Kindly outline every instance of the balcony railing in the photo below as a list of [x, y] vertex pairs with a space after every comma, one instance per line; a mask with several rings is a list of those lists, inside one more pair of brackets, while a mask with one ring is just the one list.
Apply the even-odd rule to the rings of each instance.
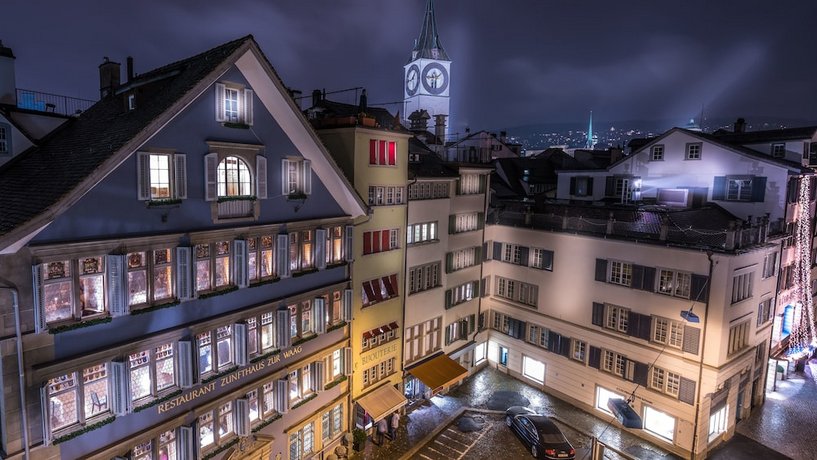
[[17, 88], [16, 92], [17, 98], [17, 107], [25, 109], [50, 113], [54, 113], [68, 116], [78, 114], [86, 110], [97, 101], [52, 94]]
[[249, 217], [254, 215], [254, 206], [255, 200], [249, 199], [244, 200], [232, 200], [222, 201], [217, 203], [218, 209], [218, 218], [228, 218]]

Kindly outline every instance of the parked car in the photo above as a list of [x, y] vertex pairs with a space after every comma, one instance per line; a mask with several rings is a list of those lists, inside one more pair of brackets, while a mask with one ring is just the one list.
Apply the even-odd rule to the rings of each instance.
[[571, 460], [575, 458], [575, 450], [557, 426], [549, 417], [537, 414], [529, 408], [520, 406], [513, 406], [506, 410], [506, 425], [512, 429], [530, 449], [530, 451], [534, 458], [553, 459], [564, 459]]

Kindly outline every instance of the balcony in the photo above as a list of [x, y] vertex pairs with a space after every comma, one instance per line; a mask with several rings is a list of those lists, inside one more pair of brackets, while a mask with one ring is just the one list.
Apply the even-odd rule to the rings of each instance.
[[17, 88], [16, 92], [18, 108], [49, 113], [53, 113], [67, 116], [76, 115], [86, 110], [96, 102], [96, 101], [71, 97]]
[[256, 214], [256, 203], [257, 201], [255, 197], [241, 197], [243, 198], [232, 199], [220, 199], [216, 204], [216, 214], [214, 217], [219, 220], [224, 219], [251, 218], [255, 218]]

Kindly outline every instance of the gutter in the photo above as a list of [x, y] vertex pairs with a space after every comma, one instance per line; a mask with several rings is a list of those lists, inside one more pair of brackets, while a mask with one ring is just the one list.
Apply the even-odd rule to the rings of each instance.
[[12, 296], [12, 304], [14, 312], [16, 336], [16, 350], [19, 380], [19, 390], [20, 396], [23, 444], [25, 453], [24, 458], [30, 459], [28, 422], [27, 413], [27, 407], [25, 389], [25, 378], [23, 356], [22, 338], [19, 307], [19, 297], [17, 288], [12, 286], [0, 286], [0, 290], [6, 290], [10, 292]]

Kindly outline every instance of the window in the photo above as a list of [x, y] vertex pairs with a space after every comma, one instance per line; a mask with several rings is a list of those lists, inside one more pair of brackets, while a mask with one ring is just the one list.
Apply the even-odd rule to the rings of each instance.
[[437, 234], [437, 222], [428, 222], [422, 223], [408, 225], [407, 230], [407, 245], [427, 242], [438, 241]]
[[11, 152], [11, 132], [8, 124], [0, 124], [0, 154], [7, 154]]
[[271, 235], [266, 235], [255, 238], [249, 238], [246, 240], [247, 252], [248, 274], [250, 282], [264, 280], [273, 278], [277, 275], [275, 269], [274, 244], [275, 238]]
[[282, 160], [282, 195], [290, 197], [303, 197], [311, 194], [312, 175], [311, 168], [311, 163], [309, 160], [288, 158]]
[[[571, 196], [585, 197], [593, 195], [593, 177], [585, 176], [570, 177], [570, 189], [569, 191]], [[532, 190], [531, 191], [535, 193], [539, 188], [535, 185], [531, 185]]]
[[108, 373], [106, 364], [100, 364], [83, 369], [83, 380], [82, 384], [84, 404], [84, 417], [87, 419], [92, 417], [101, 413], [107, 413], [109, 410], [108, 404], [109, 398]]
[[322, 438], [325, 443], [338, 435], [342, 432], [343, 408], [343, 404], [338, 404], [338, 405], [326, 412], [322, 416]]
[[527, 306], [536, 307], [538, 303], [538, 286], [519, 281], [496, 276], [496, 290], [495, 294], [499, 297], [526, 305]]
[[418, 181], [408, 186], [408, 199], [411, 200], [439, 199], [449, 197], [449, 183], [440, 181], [438, 182]]
[[682, 348], [683, 342], [683, 332], [684, 326], [682, 322], [667, 319], [658, 317], [653, 317], [652, 323], [653, 327], [652, 335], [653, 341], [665, 344], [675, 348]]
[[552, 271], [553, 269], [553, 259], [554, 253], [551, 251], [539, 248], [530, 248], [530, 265], [531, 267], [543, 270]]
[[657, 410], [650, 406], [645, 405], [643, 422], [644, 430], [669, 442], [673, 442], [676, 418], [668, 414]]
[[219, 416], [218, 430], [219, 438], [224, 438], [234, 433], [233, 405], [232, 400], [220, 406], [218, 410]]
[[390, 299], [398, 295], [398, 289], [397, 274], [394, 274], [362, 282], [362, 301], [364, 307], [369, 306], [382, 301]]
[[618, 353], [603, 349], [601, 366], [604, 371], [612, 373], [620, 377], [624, 376], [626, 357]]
[[606, 328], [618, 331], [618, 332], [627, 333], [630, 310], [623, 307], [607, 304], [605, 304], [605, 319], [604, 324]]
[[314, 267], [313, 246], [314, 230], [304, 230], [302, 231], [289, 233], [289, 252], [290, 272], [295, 272], [313, 269]]
[[481, 247], [471, 247], [454, 251], [447, 254], [447, 272], [449, 273], [476, 265], [481, 262]]
[[171, 249], [161, 249], [150, 251], [135, 252], [127, 254], [127, 276], [128, 304], [132, 306], [145, 305], [168, 300], [173, 298]]
[[395, 205], [404, 204], [404, 187], [396, 186], [370, 186], [368, 192], [368, 204], [373, 205]]
[[214, 444], [215, 440], [213, 413], [208, 411], [207, 413], [203, 414], [198, 418], [199, 434], [200, 447], [204, 448]]
[[660, 161], [664, 159], [664, 145], [658, 144], [660, 145], [655, 145], [651, 147], [650, 154], [650, 161]]
[[392, 166], [396, 165], [396, 142], [394, 141], [379, 140], [371, 139], [370, 141], [369, 164], [381, 166], [387, 165]]
[[697, 160], [701, 159], [702, 143], [686, 143], [686, 150], [685, 159], [690, 160]]
[[216, 83], [216, 121], [230, 123], [252, 125], [253, 113], [253, 91], [250, 89], [245, 89], [237, 85], [225, 83]]
[[138, 166], [137, 170], [138, 198], [144, 201], [181, 199], [186, 198], [186, 155], [177, 153], [160, 153], [138, 152], [137, 157]]
[[753, 278], [754, 273], [750, 271], [734, 275], [733, 277], [732, 296], [732, 304], [739, 302], [752, 296]]
[[586, 342], [576, 339], [571, 339], [572, 350], [571, 353], [571, 358], [577, 361], [584, 363], [586, 362], [586, 352], [587, 346]]
[[478, 364], [485, 360], [487, 356], [487, 343], [483, 342], [476, 345], [474, 353], [474, 364]]
[[681, 376], [680, 374], [662, 369], [657, 367], [652, 367], [651, 372], [651, 376], [649, 380], [649, 386], [653, 389], [677, 398], [679, 396]]
[[521, 246], [513, 244], [507, 243], [503, 243], [502, 261], [511, 263], [516, 264], [521, 264]]
[[685, 298], [690, 298], [691, 280], [691, 274], [687, 273], [664, 269], [659, 269], [659, 283], [657, 292], [663, 294]]
[[469, 194], [475, 194], [484, 193], [485, 177], [479, 174], [462, 174], [459, 180], [459, 193], [464, 195]]
[[363, 254], [365, 255], [393, 250], [398, 248], [398, 237], [399, 229], [392, 229], [388, 230], [380, 230], [364, 232], [363, 235]]
[[196, 292], [205, 292], [229, 286], [231, 284], [230, 257], [231, 252], [230, 241], [222, 241], [211, 244], [207, 243], [203, 244], [199, 244], [195, 246], [196, 260]]
[[773, 252], [768, 254], [764, 257], [762, 273], [762, 278], [765, 279], [776, 275], [777, 268], [778, 252]]
[[408, 284], [409, 294], [423, 291], [441, 286], [440, 275], [441, 264], [439, 261], [410, 268], [408, 274], [409, 280]]
[[386, 378], [395, 372], [396, 358], [390, 358], [368, 368], [363, 370], [363, 386], [367, 387]]
[[596, 388], [596, 403], [595, 408], [600, 411], [610, 415], [613, 415], [608, 406], [608, 399], [627, 399], [622, 395], [614, 392], [602, 387], [598, 386]]
[[307, 300], [289, 305], [290, 319], [290, 338], [302, 338], [314, 334], [314, 329], [312, 323], [312, 305], [311, 301]]
[[726, 431], [728, 410], [728, 405], [725, 405], [719, 409], [710, 414], [709, 433], [709, 441], [711, 441], [720, 434]]
[[469, 334], [473, 333], [475, 326], [475, 315], [471, 315], [447, 325], [445, 329], [445, 344], [448, 345], [460, 340], [467, 340]]
[[606, 196], [613, 198], [620, 203], [628, 203], [640, 201], [641, 197], [641, 179], [638, 177], [624, 176], [608, 176], [606, 188]]
[[752, 201], [752, 187], [753, 179], [750, 177], [727, 177], [727, 182], [726, 199], [733, 201]]
[[744, 349], [748, 346], [749, 325], [749, 321], [745, 321], [730, 327], [729, 333], [727, 355], [728, 356], [732, 355]]
[[785, 143], [773, 143], [771, 146], [771, 153], [772, 157], [777, 158], [785, 158], [786, 152], [786, 147]]
[[498, 355], [499, 359], [498, 361], [500, 365], [507, 366], [508, 364], [508, 356], [509, 352], [508, 348], [507, 348], [503, 346], [499, 346], [498, 349]]
[[545, 364], [542, 362], [531, 358], [527, 356], [523, 356], [523, 375], [541, 384], [545, 383], [544, 382], [545, 374]]
[[482, 228], [484, 218], [483, 213], [476, 212], [472, 213], [451, 215], [450, 223], [453, 220], [453, 228], [450, 233], [459, 233], [477, 230]]
[[[342, 226], [333, 226], [328, 228], [326, 232], [327, 238], [325, 247], [326, 259], [326, 265], [329, 266], [343, 262], [345, 257], [343, 249], [344, 230]], [[397, 244], [395, 240], [394, 244], [396, 248]]]
[[759, 303], [757, 317], [757, 328], [768, 322], [772, 319], [772, 298], [767, 298]]
[[[549, 331], [547, 328], [537, 325], [530, 324], [528, 333], [529, 332], [527, 341], [533, 344], [546, 349], [548, 348], [548, 341]], [[582, 344], [582, 348], [586, 348], [586, 343]], [[583, 354], [586, 352], [582, 351], [580, 352]]]
[[472, 281], [455, 287], [446, 291], [446, 308], [450, 308], [454, 306], [471, 300], [475, 297], [478, 290], [479, 284], [477, 281]]
[[619, 261], [610, 261], [609, 265], [610, 269], [609, 282], [614, 284], [618, 284], [624, 286], [630, 286], [632, 282], [632, 264]]
[[227, 197], [252, 196], [251, 184], [253, 180], [249, 168], [244, 160], [235, 156], [227, 156], [220, 161], [217, 168], [217, 193], [218, 197]]
[[[164, 460], [177, 460], [176, 439], [176, 435], [174, 430], [170, 430], [162, 433], [156, 438], [148, 440], [133, 446], [130, 458], [133, 460], [153, 460], [157, 459]], [[157, 446], [158, 457], [153, 455], [154, 446]]]
[[310, 422], [298, 431], [290, 434], [290, 451], [289, 460], [301, 460], [307, 457], [314, 450], [314, 422]]
[[441, 325], [442, 321], [442, 317], [437, 317], [419, 324], [406, 328], [405, 345], [406, 343], [405, 351], [407, 362], [413, 361], [428, 355], [441, 349], [442, 337], [442, 330]]
[[212, 343], [212, 337], [211, 332], [206, 332], [196, 336], [196, 339], [199, 357], [199, 373], [204, 376], [214, 371], [214, 357]]

